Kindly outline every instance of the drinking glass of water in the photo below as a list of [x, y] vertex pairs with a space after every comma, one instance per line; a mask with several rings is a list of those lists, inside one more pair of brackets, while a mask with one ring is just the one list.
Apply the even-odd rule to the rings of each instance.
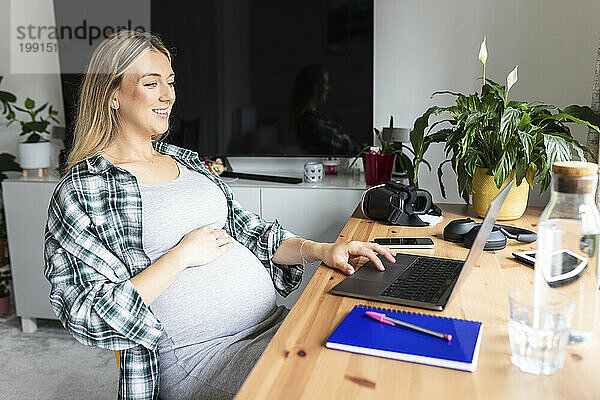
[[575, 301], [572, 297], [560, 292], [552, 292], [543, 296], [537, 296], [533, 288], [522, 288], [514, 290], [509, 293], [510, 316], [509, 323], [509, 339], [511, 351], [511, 362], [523, 372], [539, 375], [551, 375], [563, 368], [575, 305]]

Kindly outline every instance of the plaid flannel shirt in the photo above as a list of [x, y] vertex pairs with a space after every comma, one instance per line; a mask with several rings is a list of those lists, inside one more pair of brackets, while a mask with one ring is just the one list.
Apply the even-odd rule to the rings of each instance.
[[[80, 342], [86, 345], [121, 351], [121, 363], [118, 395], [119, 399], [158, 399], [159, 366], [157, 344], [163, 330], [160, 322], [144, 303], [130, 279], [148, 267], [150, 260], [142, 249], [142, 204], [136, 177], [97, 154], [77, 164], [60, 180], [50, 200], [45, 236], [45, 276], [51, 282], [50, 302], [56, 314], [66, 329]], [[223, 191], [227, 200], [228, 214], [225, 231], [254, 253], [269, 271], [277, 291], [285, 297], [301, 283], [303, 265], [282, 266], [272, 262], [273, 255], [282, 242], [293, 235], [281, 227], [277, 221], [267, 223], [257, 215], [244, 209], [234, 200], [230, 188], [217, 177], [208, 172], [197, 153], [176, 146], [153, 140], [152, 145], [160, 153], [169, 155], [187, 167], [208, 177]]]

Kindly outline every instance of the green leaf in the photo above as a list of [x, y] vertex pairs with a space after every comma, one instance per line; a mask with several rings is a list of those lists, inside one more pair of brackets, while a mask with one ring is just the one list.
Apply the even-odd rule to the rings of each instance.
[[522, 131], [530, 131], [531, 119], [530, 115], [527, 112], [523, 112], [522, 115], [520, 123], [519, 121], [518, 129]]
[[487, 93], [492, 93], [502, 99], [504, 98], [505, 88], [505, 86], [499, 84], [489, 79], [485, 79], [486, 84], [484, 84], [482, 90], [482, 94]]
[[437, 95], [446, 94], [448, 94], [456, 96], [463, 96], [463, 94], [457, 92], [449, 91], [436, 91], [429, 97], [432, 98]]
[[41, 136], [36, 133], [32, 133], [27, 139], [24, 143], [37, 143], [41, 141]]
[[421, 162], [423, 162], [428, 168], [431, 173], [432, 169], [431, 165], [426, 159], [422, 159]]
[[534, 179], [536, 174], [537, 168], [535, 164], [534, 163], [530, 163], [527, 170], [526, 175], [525, 177], [531, 189], [533, 189], [534, 185]]
[[549, 134], [544, 134], [544, 144], [547, 152], [549, 169], [553, 163], [557, 161], [567, 161], [571, 160], [571, 153], [569, 143], [563, 138], [557, 135]]
[[457, 172], [459, 192], [461, 196], [467, 205], [469, 202], [469, 197], [472, 192], [472, 180], [466, 174], [461, 172], [461, 167], [459, 167]]
[[565, 113], [559, 113], [552, 115], [545, 118], [542, 122], [548, 120], [554, 119], [559, 120], [566, 120], [580, 124], [586, 125], [591, 128], [600, 133], [600, 129], [599, 127], [581, 119], [572, 116], [572, 115]]
[[9, 92], [4, 91], [0, 91], [0, 102], [12, 103], [16, 102], [17, 99], [15, 95]]
[[553, 113], [551, 112], [559, 109], [557, 107], [550, 105], [543, 104], [530, 107], [529, 112], [533, 124], [538, 125], [540, 124], [538, 123], [548, 116], [549, 116]]
[[429, 129], [426, 131], [430, 132], [438, 125], [446, 122], [451, 123], [455, 120], [452, 119], [444, 119], [436, 122], [429, 126]]
[[21, 122], [21, 131], [20, 135], [25, 135], [30, 133], [33, 132], [32, 128], [27, 124]]
[[473, 112], [468, 114], [466, 119], [465, 121], [464, 128], [465, 130], [469, 128], [474, 124], [478, 122], [484, 117], [485, 117], [485, 113], [482, 112], [478, 110], [476, 110]]
[[446, 193], [445, 188], [442, 181], [443, 170], [442, 169], [444, 164], [451, 162], [451, 160], [447, 159], [448, 160], [443, 161], [438, 167], [437, 171], [438, 181], [440, 188], [441, 194], [443, 198], [446, 198]]
[[452, 150], [458, 153], [459, 151], [460, 150], [456, 148], [457, 143], [463, 138], [464, 134], [462, 127], [457, 128], [448, 132], [447, 131], [447, 136], [445, 148], [446, 154], [450, 150]]
[[429, 123], [429, 119], [431, 115], [436, 115], [444, 111], [445, 109], [435, 106], [428, 108], [424, 114], [416, 119], [414, 123], [413, 128], [410, 133], [410, 140], [415, 155], [414, 160], [414, 166], [413, 179], [416, 183], [418, 180], [418, 173], [419, 165], [424, 156], [427, 146], [425, 142], [425, 130]]
[[14, 108], [18, 110], [24, 112], [28, 112], [26, 113], [30, 112], [26, 109], [24, 109], [18, 106], [14, 106]]
[[518, 126], [521, 120], [521, 110], [513, 108], [506, 108], [501, 118], [500, 133], [501, 140], [503, 147], [507, 144], [510, 138], [514, 133]]
[[483, 94], [482, 96], [481, 105], [479, 110], [485, 113], [489, 119], [495, 118], [499, 110], [503, 104], [503, 99], [493, 94]]
[[361, 156], [361, 155], [366, 154], [370, 151], [370, 145], [365, 145], [360, 151], [354, 158], [353, 160], [348, 167], [350, 170], [355, 163]]
[[518, 158], [515, 167], [515, 184], [516, 186], [520, 185], [523, 180], [525, 177], [527, 172], [528, 162], [523, 158]]
[[529, 162], [532, 154], [535, 141], [535, 135], [531, 135], [527, 132], [518, 129], [517, 134], [519, 137], [520, 144], [523, 146], [523, 150], [525, 157], [523, 160], [527, 165]]
[[29, 130], [29, 132], [40, 132], [38, 133], [46, 132], [47, 128], [49, 125], [49, 121], [41, 120], [43, 121], [34, 121], [26, 122], [23, 126], [23, 127], [27, 126]]
[[515, 167], [517, 156], [517, 152], [515, 148], [511, 146], [506, 148], [502, 155], [498, 164], [491, 171], [494, 177], [495, 185], [496, 183], [497, 188], [501, 188], [503, 184], [509, 176], [511, 172]]
[[509, 103], [508, 101], [507, 107], [509, 107], [519, 109], [525, 111], [529, 109], [529, 107], [527, 103], [526, 102], [510, 101]]
[[453, 131], [451, 128], [445, 128], [447, 129], [442, 129], [432, 134], [427, 135], [424, 140], [425, 145], [428, 149], [428, 146], [432, 143], [438, 143], [446, 141], [449, 133]]
[[570, 105], [563, 110], [563, 113], [569, 114], [579, 119], [580, 120], [585, 121], [595, 126], [600, 127], [600, 114], [595, 113], [589, 106]]
[[398, 155], [398, 157], [399, 163], [401, 168], [405, 171], [406, 171], [408, 179], [410, 184], [418, 187], [418, 181], [414, 181], [414, 170], [413, 165], [411, 160], [406, 154], [402, 153]]
[[404, 152], [404, 150], [408, 150], [410, 153], [414, 155], [414, 152], [411, 147], [408, 146], [404, 144], [401, 144], [401, 150], [403, 154]]
[[35, 101], [33, 99], [29, 98], [27, 98], [24, 103], [25, 108], [29, 110], [32, 110], [35, 106]]
[[48, 105], [48, 102], [45, 103], [34, 111], [35, 114], [37, 114], [44, 110]]
[[466, 171], [470, 178], [473, 178], [475, 172], [477, 160], [477, 151], [474, 149], [470, 149], [472, 150], [467, 151], [463, 160], [464, 166]]

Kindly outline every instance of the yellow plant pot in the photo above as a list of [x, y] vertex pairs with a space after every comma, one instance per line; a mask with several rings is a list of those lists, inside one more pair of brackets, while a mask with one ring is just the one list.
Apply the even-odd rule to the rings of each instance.
[[[473, 183], [472, 201], [475, 212], [481, 217], [485, 216], [491, 202], [508, 183], [514, 176], [514, 170], [500, 189], [497, 188], [493, 176], [486, 174], [488, 169], [481, 168], [477, 167], [474, 174]], [[509, 192], [508, 196], [500, 212], [498, 220], [514, 220], [520, 218], [524, 213], [526, 209], [528, 200], [529, 186], [525, 178], [519, 186], [513, 186]]]

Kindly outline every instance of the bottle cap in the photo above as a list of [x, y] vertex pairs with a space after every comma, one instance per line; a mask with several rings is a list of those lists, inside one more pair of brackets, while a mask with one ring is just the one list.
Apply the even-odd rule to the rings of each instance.
[[586, 194], [594, 193], [598, 179], [597, 177], [598, 165], [593, 163], [577, 161], [554, 162], [552, 168], [555, 175], [553, 182], [553, 186], [555, 191], [563, 193]]
[[586, 162], [578, 161], [562, 161], [553, 163], [552, 167], [553, 173], [560, 175], [577, 177], [582, 176], [592, 176], [598, 174], [598, 164]]

